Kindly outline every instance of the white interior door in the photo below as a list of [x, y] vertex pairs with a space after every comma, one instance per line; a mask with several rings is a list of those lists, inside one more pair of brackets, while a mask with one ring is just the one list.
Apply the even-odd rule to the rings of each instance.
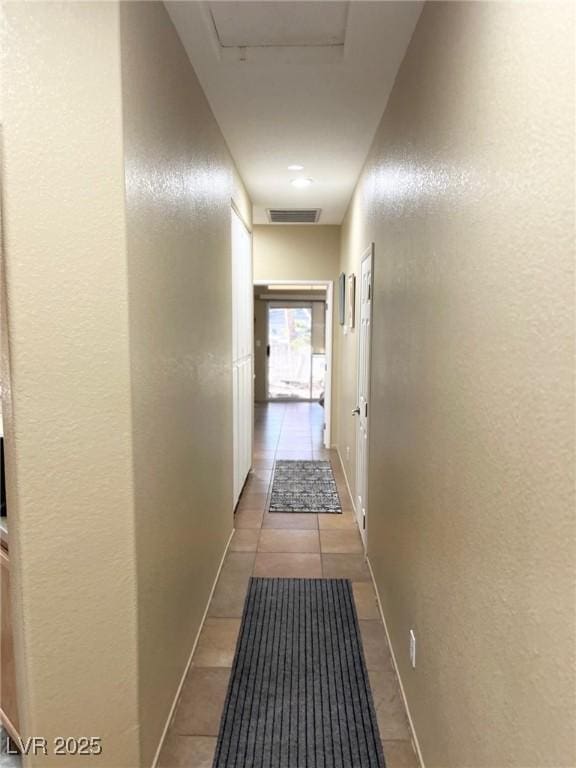
[[357, 405], [353, 412], [357, 419], [356, 462], [356, 509], [359, 526], [364, 544], [366, 547], [367, 521], [368, 454], [369, 419], [370, 407], [370, 363], [372, 308], [373, 245], [362, 255], [361, 266], [359, 300], [358, 337], [358, 368]]
[[233, 416], [233, 454], [234, 458], [233, 477], [233, 487], [234, 505], [236, 505], [251, 466], [252, 458], [253, 358], [253, 300], [252, 249], [251, 235], [238, 215], [232, 209], [232, 322]]

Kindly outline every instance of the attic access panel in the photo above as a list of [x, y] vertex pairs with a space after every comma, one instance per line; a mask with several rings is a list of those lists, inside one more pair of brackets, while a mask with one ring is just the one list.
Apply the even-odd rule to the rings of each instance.
[[217, 37], [222, 48], [239, 47], [269, 47], [344, 46], [349, 2], [333, 0], [302, 2], [294, 2], [290, 0], [265, 2], [250, 0], [231, 2], [226, 0], [208, 3]]

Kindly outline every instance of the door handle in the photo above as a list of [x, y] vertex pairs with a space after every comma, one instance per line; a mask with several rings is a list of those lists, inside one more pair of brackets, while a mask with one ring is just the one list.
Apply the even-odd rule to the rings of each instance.
[[352, 414], [353, 416], [360, 415], [360, 407], [358, 406], [352, 410]]
[[266, 353], [267, 357], [270, 357], [270, 345], [268, 344], [266, 348]]

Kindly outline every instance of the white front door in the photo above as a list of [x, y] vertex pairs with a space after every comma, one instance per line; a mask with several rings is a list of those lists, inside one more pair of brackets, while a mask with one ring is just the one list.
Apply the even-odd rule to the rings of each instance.
[[268, 362], [267, 383], [267, 400], [303, 400], [308, 401], [312, 400], [313, 369], [312, 365], [313, 357], [312, 337], [313, 333], [313, 314], [312, 303], [308, 303], [268, 301], [268, 335], [267, 358]]
[[357, 420], [356, 461], [356, 509], [359, 526], [363, 541], [366, 547], [367, 516], [368, 456], [368, 445], [370, 400], [370, 354], [372, 311], [372, 304], [373, 244], [362, 256], [361, 264], [358, 329], [358, 367], [357, 406], [354, 411]]

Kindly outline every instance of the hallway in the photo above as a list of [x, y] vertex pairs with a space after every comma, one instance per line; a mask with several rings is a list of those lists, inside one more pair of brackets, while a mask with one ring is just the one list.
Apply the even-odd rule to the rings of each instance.
[[[81, 768], [225, 768], [383, 768], [428, 768], [576, 768], [576, 540], [575, 261], [575, 2], [364, 0], [110, 0], [106, 2], [0, 2], [1, 61], [0, 138], [0, 424], [2, 437], [0, 723], [26, 768], [65, 764]], [[62, 737], [72, 757], [59, 761], [55, 746]], [[48, 746], [32, 755], [34, 738]]]
[[[161, 757], [160, 768], [200, 768], [211, 767], [248, 584], [250, 577], [346, 578], [351, 580], [387, 768], [417, 768], [418, 763], [410, 741], [410, 732], [369, 572], [365, 561], [348, 491], [336, 452], [322, 448], [323, 409], [316, 403], [274, 403], [255, 406], [254, 465], [241, 498], [235, 518], [235, 531], [218, 580]], [[266, 501], [275, 460], [280, 458], [330, 458], [342, 504], [343, 515], [266, 513]]]

